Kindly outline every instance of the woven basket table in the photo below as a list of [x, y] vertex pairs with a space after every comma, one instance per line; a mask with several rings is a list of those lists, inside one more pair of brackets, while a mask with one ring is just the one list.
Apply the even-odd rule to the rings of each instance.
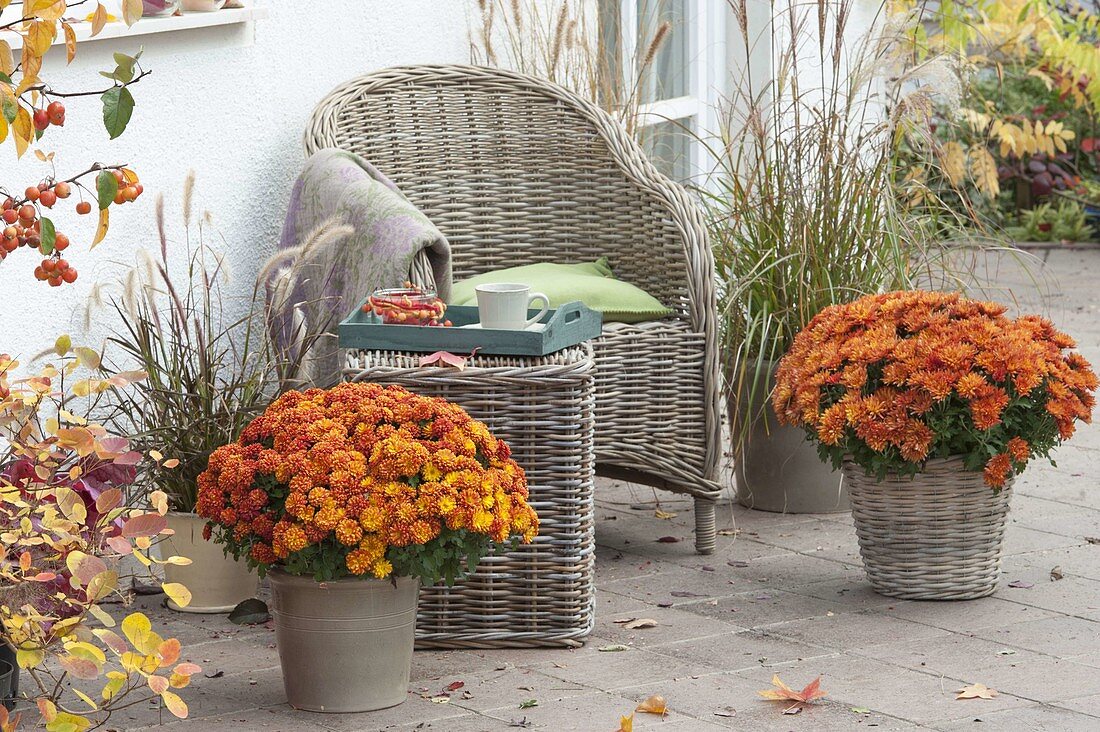
[[889, 476], [880, 483], [860, 466], [846, 460], [842, 466], [844, 481], [849, 493], [860, 550], [868, 580], [877, 593], [893, 597], [922, 600], [952, 600], [981, 598], [994, 592], [999, 579], [1004, 532], [1011, 494], [1012, 477], [997, 492], [984, 483], [982, 472], [964, 470], [962, 458], [930, 459], [922, 472], [913, 477]]
[[586, 344], [541, 357], [474, 356], [463, 371], [448, 367], [418, 367], [421, 354], [386, 351], [348, 350], [344, 380], [399, 385], [422, 395], [443, 397], [461, 406], [510, 446], [514, 458], [525, 470], [529, 485], [529, 502], [540, 518], [540, 533], [533, 543], [484, 557], [473, 575], [449, 588], [443, 585], [421, 588], [416, 629], [417, 647], [457, 649], [552, 646], [577, 647], [590, 632], [594, 623], [594, 509], [593, 501], [595, 406], [595, 368], [590, 347]]

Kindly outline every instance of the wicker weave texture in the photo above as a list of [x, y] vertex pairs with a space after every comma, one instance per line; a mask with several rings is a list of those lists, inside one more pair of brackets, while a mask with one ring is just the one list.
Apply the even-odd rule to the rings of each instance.
[[880, 484], [861, 467], [846, 460], [841, 468], [851, 501], [854, 520], [866, 574], [873, 588], [882, 595], [918, 600], [953, 600], [981, 598], [995, 592], [999, 577], [1004, 533], [1011, 494], [1011, 480], [998, 492], [985, 485], [981, 472], [963, 470], [962, 458], [929, 460], [924, 470], [913, 478], [889, 477]]
[[484, 558], [475, 574], [451, 588], [440, 585], [421, 589], [417, 622], [418, 648], [490, 648], [544, 646], [579, 646], [594, 624], [594, 508], [593, 503], [595, 396], [595, 369], [589, 347], [567, 349], [543, 358], [474, 357], [465, 370], [417, 366], [420, 355], [373, 351], [349, 351], [345, 380], [398, 384], [421, 394], [444, 397], [462, 406], [511, 447], [513, 456], [527, 473], [531, 504], [540, 518], [540, 532], [534, 543]]
[[[597, 362], [597, 456], [600, 466], [629, 470], [631, 478], [696, 497], [698, 550], [709, 553], [714, 547], [714, 504], [721, 492], [716, 480], [721, 451], [714, 272], [702, 214], [683, 188], [659, 173], [618, 123], [596, 107], [560, 86], [515, 72], [471, 66], [411, 66], [384, 70], [356, 78], [338, 87], [317, 106], [305, 135], [306, 152], [334, 146], [363, 155], [385, 173], [447, 236], [453, 249], [456, 278], [534, 262], [582, 262], [607, 256], [617, 276], [643, 288], [676, 312], [667, 320], [636, 325], [610, 324], [594, 346]], [[412, 280], [422, 282], [423, 268], [413, 267]]]

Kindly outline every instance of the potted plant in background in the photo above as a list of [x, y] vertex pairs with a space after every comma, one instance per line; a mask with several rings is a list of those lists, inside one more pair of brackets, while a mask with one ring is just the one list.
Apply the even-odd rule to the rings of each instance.
[[537, 534], [538, 518], [528, 503], [525, 473], [510, 457], [510, 449], [461, 408], [442, 399], [422, 397], [395, 386], [347, 383], [325, 390], [289, 391], [280, 397], [233, 442], [212, 453], [208, 470], [199, 477], [199, 515], [209, 520], [208, 530], [230, 553], [270, 577], [276, 635], [289, 704], [298, 709], [329, 712], [362, 712], [400, 704], [407, 695], [419, 583], [453, 582], [474, 568], [491, 547], [515, 540], [529, 541]]
[[911, 599], [972, 599], [993, 593], [998, 582], [1002, 539], [1013, 479], [1032, 457], [1048, 457], [1051, 450], [1073, 434], [1076, 420], [1090, 422], [1097, 380], [1085, 358], [1070, 351], [1075, 342], [1037, 315], [1009, 319], [1003, 305], [967, 300], [957, 294], [909, 291], [867, 296], [849, 304], [826, 308], [799, 334], [778, 368], [773, 404], [781, 423], [805, 429], [823, 458], [844, 472], [867, 576], [876, 592]]
[[[142, 261], [122, 278], [124, 288], [109, 298], [117, 318], [107, 346], [112, 360], [108, 373], [131, 368], [146, 372], [146, 378], [116, 399], [113, 425], [130, 433], [138, 445], [161, 451], [168, 459], [151, 474], [149, 488], [163, 491], [170, 499], [169, 526], [176, 532], [166, 544], [170, 553], [192, 558], [192, 565], [165, 567], [168, 578], [191, 588], [192, 602], [186, 609], [169, 602], [173, 609], [198, 613], [226, 612], [257, 593], [259, 578], [242, 563], [203, 538], [203, 520], [195, 514], [198, 475], [205, 470], [211, 452], [236, 439], [250, 420], [262, 412], [279, 389], [279, 365], [264, 336], [259, 292], [233, 299], [226, 293], [229, 277], [223, 255], [205, 243], [204, 223], [199, 222], [196, 234], [191, 230], [193, 175], [185, 183], [184, 206], [185, 246], [170, 246], [166, 236], [162, 201], [158, 199], [156, 212], [160, 246], [156, 259], [144, 252]], [[95, 290], [89, 305], [104, 299], [103, 291]]]
[[[812, 316], [828, 305], [850, 301], [863, 294], [910, 286], [918, 275], [950, 278], [952, 269], [941, 257], [941, 247], [896, 193], [898, 141], [928, 125], [918, 111], [930, 104], [929, 89], [947, 86], [918, 84], [919, 75], [937, 68], [930, 60], [910, 70], [901, 56], [910, 47], [897, 42], [898, 27], [878, 27], [859, 43], [840, 42], [849, 32], [850, 3], [824, 4], [809, 10], [794, 6], [775, 10], [769, 25], [777, 41], [775, 75], [762, 85], [755, 83], [755, 73], [746, 73], [732, 97], [718, 111], [724, 131], [718, 143], [705, 139], [717, 166], [699, 193], [708, 211], [719, 285], [719, 316], [738, 500], [749, 508], [800, 513], [848, 510], [839, 473], [822, 464], [800, 431], [778, 424], [766, 409], [777, 362]], [[731, 6], [742, 31], [745, 58], [754, 58], [747, 3], [734, 1]], [[886, 67], [897, 73], [884, 80]]]

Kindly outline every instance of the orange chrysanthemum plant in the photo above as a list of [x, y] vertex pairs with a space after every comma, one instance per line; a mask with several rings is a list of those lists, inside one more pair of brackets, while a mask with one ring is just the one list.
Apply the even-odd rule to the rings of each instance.
[[262, 574], [272, 567], [324, 581], [349, 576], [414, 576], [431, 585], [443, 578], [450, 584], [472, 569], [496, 545], [532, 540], [538, 531], [538, 518], [527, 501], [526, 474], [510, 456], [509, 447], [458, 406], [442, 399], [419, 396], [399, 387], [348, 383], [326, 390], [289, 391], [246, 427], [238, 441], [216, 449], [199, 481], [197, 512], [208, 520], [207, 527], [235, 558], [245, 559]]
[[863, 297], [851, 303], [825, 308], [798, 334], [778, 370], [772, 405], [782, 423], [803, 426], [819, 445], [820, 455], [838, 467], [846, 456], [880, 478], [889, 473], [915, 475], [928, 459], [963, 455], [967, 470], [983, 470], [986, 484], [999, 489], [1010, 476], [1020, 473], [1030, 458], [1048, 457], [1052, 449], [1073, 434], [1077, 419], [1089, 423], [1098, 381], [1087, 360], [1072, 350], [1076, 343], [1038, 315], [1008, 319], [1003, 305], [969, 300], [957, 294], [905, 291]]

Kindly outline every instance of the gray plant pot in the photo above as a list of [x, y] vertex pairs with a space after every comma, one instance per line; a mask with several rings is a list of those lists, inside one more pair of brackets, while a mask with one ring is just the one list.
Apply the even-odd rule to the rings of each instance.
[[407, 696], [414, 637], [419, 581], [408, 578], [397, 578], [395, 587], [391, 580], [363, 579], [345, 579], [320, 584], [310, 577], [292, 576], [278, 569], [268, 573], [273, 597], [272, 613], [288, 702], [294, 708], [308, 711], [342, 713], [373, 711], [401, 704]]
[[16, 662], [16, 653], [4, 642], [0, 640], [0, 703], [9, 710], [13, 708], [19, 694], [19, 668]]
[[738, 502], [749, 508], [773, 512], [794, 513], [836, 513], [850, 511], [850, 503], [842, 482], [842, 473], [820, 460], [815, 446], [807, 440], [802, 429], [779, 424], [770, 405], [760, 405], [761, 400], [771, 395], [775, 363], [768, 363], [766, 379], [754, 390], [745, 386], [736, 400], [729, 396], [727, 405], [732, 425], [737, 426], [733, 435], [736, 494]]

